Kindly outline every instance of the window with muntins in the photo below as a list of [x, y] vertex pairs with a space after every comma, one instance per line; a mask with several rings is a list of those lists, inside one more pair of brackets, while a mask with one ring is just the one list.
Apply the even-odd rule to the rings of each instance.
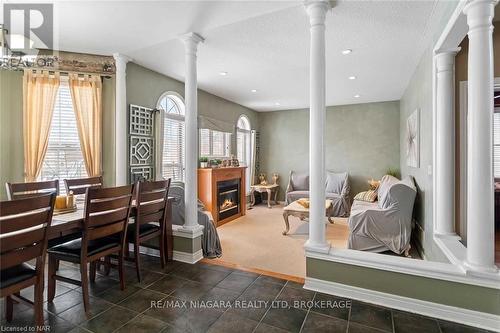
[[199, 136], [200, 156], [215, 158], [227, 158], [230, 156], [231, 146], [231, 133], [227, 133], [219, 131], [208, 129], [200, 129]]
[[246, 187], [247, 191], [250, 191], [251, 169], [250, 171], [252, 154], [251, 149], [251, 128], [249, 120], [244, 114], [238, 119], [237, 126], [237, 136], [236, 141], [237, 147], [237, 157], [240, 164], [248, 167], [246, 174]]
[[164, 110], [163, 113], [163, 147], [161, 160], [162, 176], [164, 178], [170, 178], [173, 180], [184, 181], [185, 171], [185, 130], [184, 105], [179, 97], [172, 95], [167, 95], [159, 103], [160, 109]]
[[58, 91], [54, 107], [52, 118], [47, 150], [40, 175], [40, 180], [45, 180], [60, 179], [60, 190], [63, 194], [65, 190], [62, 182], [63, 179], [80, 178], [85, 178], [87, 175], [79, 138], [76, 120], [76, 116], [74, 111], [67, 77], [61, 77], [60, 85]]
[[493, 123], [494, 129], [493, 127], [494, 139], [493, 146], [494, 176], [496, 178], [500, 178], [500, 91], [495, 92], [495, 103]]

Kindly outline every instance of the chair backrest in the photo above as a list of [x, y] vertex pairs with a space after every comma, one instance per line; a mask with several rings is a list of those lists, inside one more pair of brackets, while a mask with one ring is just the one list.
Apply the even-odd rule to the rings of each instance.
[[34, 197], [43, 194], [47, 194], [53, 192], [55, 192], [58, 196], [59, 192], [59, 180], [54, 180], [37, 182], [17, 183], [6, 183], [6, 188], [8, 199], [11, 200]]
[[51, 193], [34, 197], [0, 202], [0, 268], [1, 270], [18, 265], [36, 258], [37, 269], [43, 270], [44, 259], [47, 247], [48, 231], [51, 224], [56, 193]]
[[87, 187], [86, 194], [84, 220], [84, 230], [82, 240], [82, 258], [87, 256], [88, 241], [102, 238], [108, 236], [119, 234], [117, 244], [124, 244], [124, 235], [127, 226], [130, 213], [131, 204], [133, 193], [133, 185], [129, 185], [120, 187], [104, 188]]
[[74, 195], [78, 195], [85, 194], [88, 187], [102, 187], [103, 183], [102, 176], [97, 176], [95, 177], [84, 178], [76, 179], [64, 179], [64, 183], [67, 194], [72, 190]]
[[166, 215], [167, 203], [171, 180], [152, 181], [138, 182], [135, 189], [136, 211], [135, 222], [137, 226], [136, 228], [136, 236], [138, 236], [140, 230], [139, 225], [152, 222], [158, 222], [162, 227]]
[[304, 172], [290, 171], [290, 175], [289, 184], [291, 188], [291, 190], [295, 191], [302, 190], [309, 190], [309, 174], [306, 172]]

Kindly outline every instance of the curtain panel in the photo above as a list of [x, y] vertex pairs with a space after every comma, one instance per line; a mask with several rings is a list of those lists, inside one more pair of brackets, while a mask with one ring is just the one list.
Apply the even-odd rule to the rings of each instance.
[[24, 167], [25, 181], [30, 182], [35, 181], [40, 174], [48, 146], [48, 142], [53, 112], [58, 90], [60, 83], [60, 77], [58, 72], [50, 76], [48, 71], [39, 71], [25, 70], [23, 78], [23, 128], [24, 150]]
[[79, 75], [75, 73], [69, 73], [69, 86], [76, 118], [79, 138], [86, 169], [88, 176], [92, 177], [101, 175], [102, 171], [102, 82], [100, 76], [96, 75]]

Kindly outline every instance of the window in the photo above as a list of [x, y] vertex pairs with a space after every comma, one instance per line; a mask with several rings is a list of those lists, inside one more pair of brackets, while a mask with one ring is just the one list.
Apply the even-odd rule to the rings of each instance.
[[185, 169], [185, 140], [184, 105], [181, 99], [174, 95], [166, 95], [160, 99], [159, 107], [163, 112], [163, 148], [161, 160], [162, 177], [174, 180], [184, 181]]
[[244, 114], [238, 119], [237, 126], [237, 157], [240, 163], [240, 165], [244, 165], [248, 167], [246, 174], [246, 188], [249, 193], [250, 190], [251, 171], [250, 168], [252, 164], [251, 161], [252, 156], [251, 147], [251, 129], [249, 120]]
[[494, 165], [493, 170], [495, 178], [500, 178], [500, 91], [495, 91], [494, 100], [494, 113], [493, 126], [494, 124], [493, 130], [494, 136], [493, 157]]
[[[74, 111], [67, 77], [61, 76], [60, 84], [57, 95], [52, 118], [47, 150], [40, 176], [40, 180], [65, 179], [87, 177], [87, 174], [80, 144], [75, 113]], [[60, 190], [62, 194], [65, 190], [63, 184], [60, 182]]]
[[231, 146], [231, 133], [227, 133], [219, 131], [207, 129], [200, 129], [200, 156], [210, 157], [217, 158], [226, 158], [230, 156]]

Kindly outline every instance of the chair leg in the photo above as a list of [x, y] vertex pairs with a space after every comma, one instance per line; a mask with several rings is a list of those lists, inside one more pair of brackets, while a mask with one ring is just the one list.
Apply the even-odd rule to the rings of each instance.
[[110, 256], [106, 256], [104, 259], [104, 272], [107, 277], [110, 273], [111, 265], [111, 258]]
[[55, 296], [56, 288], [56, 282], [55, 277], [57, 268], [58, 260], [56, 260], [53, 256], [49, 255], [48, 272], [48, 294], [47, 298], [49, 302], [52, 302]]
[[123, 290], [125, 289], [125, 285], [124, 266], [124, 252], [122, 251], [121, 250], [118, 256], [118, 268], [119, 272], [120, 286], [121, 290]]
[[166, 263], [166, 253], [165, 235], [162, 233], [160, 236], [160, 249], [159, 247], [160, 255], [160, 260], [162, 270], [165, 267]]
[[140, 263], [140, 247], [139, 243], [136, 238], [136, 242], [134, 244], [134, 251], [136, 270], [138, 282], [142, 281], [141, 280]]
[[12, 296], [8, 296], [7, 295], [6, 300], [5, 317], [7, 321], [7, 322], [11, 322], [13, 318], [13, 301], [11, 297]]
[[82, 289], [84, 305], [85, 312], [88, 313], [90, 309], [89, 302], [89, 292], [88, 287], [89, 289], [89, 283], [87, 266], [87, 262], [83, 261], [80, 265], [81, 277]]
[[36, 326], [40, 328], [40, 330], [44, 323], [43, 304], [43, 284], [44, 286], [43, 280], [42, 280], [35, 284], [34, 289], [34, 306], [35, 320]]
[[100, 259], [97, 260], [90, 263], [90, 281], [91, 283], [95, 283], [96, 275], [97, 265], [100, 260]]

